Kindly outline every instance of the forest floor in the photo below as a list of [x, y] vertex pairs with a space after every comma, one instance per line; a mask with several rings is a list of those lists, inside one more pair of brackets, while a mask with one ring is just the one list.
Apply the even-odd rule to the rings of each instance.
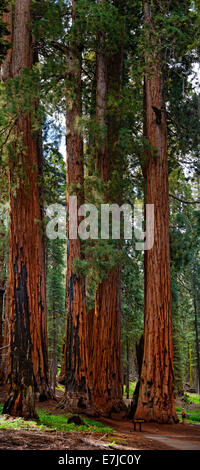
[[[195, 424], [181, 423], [174, 425], [142, 424], [142, 432], [135, 432], [132, 423], [124, 419], [123, 415], [113, 414], [111, 419], [107, 418], [95, 418], [95, 422], [101, 426], [99, 433], [97, 428], [88, 425], [88, 431], [79, 431], [78, 426], [75, 426], [76, 432], [55, 430], [51, 427], [40, 427], [33, 424], [26, 429], [18, 429], [16, 423], [16, 428], [12, 425], [17, 422], [13, 418], [0, 416], [0, 450], [100, 450], [104, 449], [145, 450], [200, 450], [200, 424]], [[64, 412], [58, 408], [58, 402], [53, 399], [43, 403], [37, 403], [37, 409], [50, 417], [60, 418], [67, 422], [67, 417]], [[4, 402], [7, 395], [7, 387], [0, 386], [0, 403]], [[58, 391], [57, 401], [62, 397], [62, 392]]]

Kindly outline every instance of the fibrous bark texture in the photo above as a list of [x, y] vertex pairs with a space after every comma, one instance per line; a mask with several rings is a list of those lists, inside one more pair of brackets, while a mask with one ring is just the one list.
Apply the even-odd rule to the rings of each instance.
[[[121, 340], [121, 321], [120, 298], [120, 267], [116, 267], [108, 273], [106, 278], [101, 282], [96, 293], [94, 314], [92, 332], [91, 355], [92, 402], [96, 411], [102, 415], [108, 415], [113, 411], [118, 411], [123, 407], [122, 390]], [[97, 166], [100, 175], [106, 186], [109, 180], [112, 176], [112, 170], [116, 168], [116, 157], [118, 150], [116, 143], [118, 140], [119, 124], [115, 113], [110, 113], [110, 116], [107, 115], [107, 100], [108, 92], [115, 89], [115, 99], [119, 94], [121, 84], [120, 67], [122, 56], [118, 54], [112, 57], [107, 58], [105, 48], [105, 39], [102, 33], [98, 39], [99, 47], [97, 53], [97, 71], [96, 75], [97, 79], [96, 96], [96, 119], [101, 135], [97, 158]], [[105, 201], [109, 201], [109, 194], [105, 193]], [[120, 202], [116, 200], [112, 202]]]
[[[10, 269], [9, 290], [9, 297], [8, 334], [11, 347], [10, 359], [8, 363], [8, 374], [11, 385], [10, 395], [4, 406], [4, 412], [29, 418], [35, 416], [35, 391], [39, 394], [41, 401], [49, 396], [47, 349], [45, 279], [44, 252], [42, 229], [39, 183], [39, 152], [37, 144], [37, 137], [33, 135], [32, 129], [31, 114], [22, 112], [17, 118], [13, 134], [14, 138], [13, 149], [16, 153], [14, 162], [10, 163], [9, 179], [10, 185], [10, 250], [9, 265]], [[4, 78], [20, 77], [24, 68], [30, 69], [33, 64], [32, 44], [30, 29], [30, 0], [16, 0], [11, 13], [13, 19], [12, 30], [12, 49], [3, 74]], [[16, 176], [17, 172], [24, 175], [18, 180]]]
[[[154, 204], [154, 244], [152, 249], [145, 251], [145, 301], [144, 324], [144, 352], [140, 383], [139, 396], [135, 418], [140, 418], [146, 421], [153, 421], [161, 423], [168, 423], [177, 421], [175, 408], [173, 386], [174, 376], [172, 340], [171, 293], [170, 270], [169, 234], [168, 176], [167, 149], [167, 131], [164, 95], [164, 80], [158, 54], [151, 57], [152, 64], [150, 76], [145, 76], [145, 136], [155, 151], [149, 150], [147, 156], [144, 173], [146, 184], [146, 204]], [[145, 3], [144, 11], [146, 23], [152, 24], [151, 14], [149, 6]]]
[[[69, 220], [67, 226], [68, 243], [67, 250], [67, 286], [66, 293], [67, 323], [66, 344], [64, 349], [65, 383], [66, 388], [63, 406], [73, 412], [82, 411], [86, 410], [89, 405], [89, 379], [88, 356], [88, 333], [85, 286], [85, 280], [74, 272], [74, 259], [82, 259], [81, 242], [79, 236], [72, 238], [70, 235]], [[78, 44], [75, 40], [69, 52], [68, 75], [71, 80], [73, 91], [71, 95], [67, 90], [67, 109], [66, 113], [67, 133], [67, 204], [69, 210], [69, 199], [70, 195], [77, 196], [77, 212], [84, 199], [84, 178], [83, 155], [83, 144], [79, 129], [79, 124], [82, 110], [81, 105], [82, 98], [81, 93], [81, 54], [78, 48]], [[76, 2], [72, 1], [72, 8], [73, 24], [75, 23], [76, 17]]]
[[[2, 347], [3, 339], [3, 303], [4, 291], [1, 287], [0, 290], [0, 348]], [[0, 352], [0, 360], [1, 358], [1, 350]]]
[[117, 283], [118, 271], [116, 269], [109, 273], [107, 279], [100, 284], [96, 296], [93, 324], [93, 330], [91, 364], [91, 369], [93, 382], [92, 395], [92, 402], [95, 409], [100, 415], [108, 415], [113, 411], [117, 412], [122, 408], [122, 389], [121, 366], [121, 352], [120, 341], [121, 343], [120, 311], [117, 300]]

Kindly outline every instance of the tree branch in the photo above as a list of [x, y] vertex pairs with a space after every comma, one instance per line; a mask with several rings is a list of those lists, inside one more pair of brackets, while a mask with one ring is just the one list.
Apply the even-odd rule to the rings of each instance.
[[2, 347], [0, 349], [1, 350], [5, 349], [10, 347], [10, 343], [9, 345]]
[[191, 201], [187, 201], [177, 197], [178, 196], [172, 195], [174, 194], [169, 193], [169, 197], [170, 197], [182, 203], [187, 204], [200, 204], [200, 199]]
[[176, 276], [178, 280], [185, 289], [190, 293], [192, 293], [192, 290], [188, 287], [187, 287], [183, 281], [182, 281], [178, 275], [176, 275]]

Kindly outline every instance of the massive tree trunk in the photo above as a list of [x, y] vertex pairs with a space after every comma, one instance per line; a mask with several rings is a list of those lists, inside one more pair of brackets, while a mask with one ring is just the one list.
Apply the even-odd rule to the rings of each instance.
[[[3, 254], [1, 254], [0, 259], [0, 381], [1, 379], [1, 375], [2, 359], [2, 355], [3, 349], [2, 351], [3, 341], [3, 311], [4, 299], [5, 287], [6, 281], [5, 283], [4, 264], [4, 259]], [[5, 235], [0, 233], [0, 236], [4, 236]]]
[[[121, 322], [120, 299], [120, 269], [114, 268], [101, 283], [98, 288], [95, 301], [95, 306], [93, 324], [93, 334], [91, 350], [92, 402], [97, 412], [103, 415], [107, 415], [113, 411], [117, 411], [123, 406], [122, 401], [122, 375], [121, 352]], [[119, 124], [114, 113], [107, 118], [107, 93], [116, 86], [116, 98], [119, 94], [121, 82], [120, 77], [121, 54], [116, 54], [107, 61], [103, 34], [99, 34], [98, 40], [99, 46], [97, 53], [97, 68], [96, 117], [100, 135], [97, 159], [97, 167], [101, 177], [106, 184], [112, 175], [112, 171], [115, 167], [115, 161], [118, 150], [116, 143], [118, 139]], [[108, 202], [109, 196], [107, 192], [104, 199]]]
[[1, 362], [1, 351], [3, 340], [3, 334], [2, 336], [3, 330], [3, 302], [4, 292], [4, 288], [3, 290], [0, 286], [0, 364]]
[[[0, 257], [0, 371], [1, 369], [1, 355], [3, 340], [3, 311], [4, 297], [6, 280], [5, 277], [5, 269], [4, 265], [5, 261], [5, 257], [3, 252], [1, 252]], [[5, 235], [3, 231], [1, 233], [0, 231], [1, 242], [5, 237]], [[3, 220], [0, 220], [0, 223], [3, 223]], [[0, 374], [1, 376], [1, 371]]]
[[129, 338], [130, 337], [126, 336], [126, 398], [129, 399], [129, 395], [130, 377], [130, 349]]
[[[145, 77], [145, 136], [152, 147], [156, 149], [156, 153], [149, 149], [147, 153], [147, 160], [145, 166], [146, 204], [154, 204], [155, 229], [154, 238], [154, 245], [152, 249], [145, 251], [145, 301], [144, 324], [144, 352], [140, 383], [140, 388], [135, 418], [141, 418], [148, 422], [153, 421], [161, 423], [168, 423], [177, 421], [174, 400], [173, 384], [174, 378], [172, 341], [171, 296], [170, 268], [169, 235], [168, 175], [167, 152], [167, 132], [164, 96], [164, 80], [158, 55], [154, 54], [150, 59], [152, 63], [151, 68], [151, 74]], [[153, 27], [150, 9], [146, 2], [144, 8], [144, 21]]]
[[[66, 295], [67, 317], [67, 325], [66, 346], [64, 350], [65, 356], [64, 360], [65, 366], [65, 384], [66, 388], [64, 400], [65, 409], [75, 412], [84, 410], [88, 408], [89, 400], [88, 336], [86, 302], [85, 279], [75, 273], [73, 263], [76, 258], [82, 259], [81, 242], [79, 237], [74, 239], [69, 237], [69, 220], [67, 227], [68, 240], [67, 255], [67, 290]], [[77, 38], [73, 43], [69, 53], [68, 74], [73, 89], [67, 92], [67, 109], [66, 113], [67, 133], [67, 204], [69, 210], [69, 199], [70, 195], [77, 196], [77, 210], [84, 201], [84, 178], [83, 155], [83, 144], [79, 129], [79, 123], [82, 111], [81, 103], [82, 99], [81, 94], [81, 54]], [[76, 2], [72, 1], [73, 27], [76, 21]]]
[[[58, 336], [57, 317], [57, 313], [55, 297], [55, 289], [54, 291], [55, 284], [55, 280], [54, 278], [52, 283], [51, 283], [49, 296], [51, 296], [50, 313], [50, 319], [51, 325], [49, 333], [49, 370], [49, 379], [52, 390], [54, 395], [56, 394], [56, 380], [57, 376], [58, 358]], [[52, 252], [52, 267], [55, 272], [57, 267], [56, 256], [54, 249]]]
[[195, 316], [194, 320], [195, 332], [196, 352], [197, 370], [197, 383], [198, 393], [200, 393], [200, 356], [199, 339], [199, 335], [198, 316], [198, 310], [196, 294], [195, 290], [195, 286], [194, 285], [193, 296], [194, 312]]
[[[9, 178], [10, 182], [10, 250], [9, 265], [10, 269], [9, 290], [9, 336], [11, 347], [11, 354], [8, 364], [11, 387], [9, 398], [4, 406], [4, 413], [31, 418], [35, 416], [35, 392], [39, 393], [41, 400], [47, 398], [49, 392], [48, 383], [47, 343], [46, 322], [45, 274], [44, 259], [44, 250], [41, 226], [41, 212], [38, 183], [39, 175], [39, 152], [37, 146], [37, 136], [33, 136], [32, 129], [31, 114], [22, 112], [18, 117], [13, 133], [15, 140], [14, 147], [17, 151], [15, 162], [10, 164]], [[9, 61], [6, 65], [4, 79], [8, 78], [6, 74], [8, 70], [10, 77], [20, 77], [23, 69], [32, 67], [33, 59], [30, 26], [30, 0], [16, 0], [13, 14], [12, 41], [13, 45]], [[16, 171], [23, 169], [23, 176], [17, 184]], [[17, 142], [21, 142], [24, 148], [22, 152], [17, 150]]]
[[92, 402], [96, 411], [102, 415], [107, 415], [113, 411], [118, 411], [122, 406], [122, 389], [121, 366], [121, 335], [120, 314], [117, 302], [117, 269], [107, 275], [109, 276], [100, 285], [97, 292], [96, 297], [93, 327], [92, 356], [91, 354], [93, 384], [92, 395]]
[[[8, 379], [8, 359], [10, 355], [9, 342], [9, 312], [9, 282], [7, 282], [5, 287], [6, 291], [5, 296], [5, 308], [4, 331], [4, 335], [2, 339], [2, 347], [3, 347], [1, 355], [0, 372], [0, 383], [6, 383]], [[3, 38], [10, 43], [12, 40], [12, 9], [14, 8], [10, 4], [8, 8], [7, 6], [7, 11], [3, 13], [3, 21], [6, 25], [9, 35]], [[11, 71], [10, 73], [11, 57], [12, 52], [11, 48], [8, 51], [6, 56], [1, 67], [1, 72], [2, 80], [6, 80], [10, 77]]]
[[2, 338], [2, 348], [0, 356], [0, 384], [4, 384], [7, 383], [8, 379], [8, 362], [10, 357], [9, 328], [9, 282], [7, 281], [5, 285], [5, 292], [4, 297], [5, 307], [4, 320], [2, 324], [3, 333]]

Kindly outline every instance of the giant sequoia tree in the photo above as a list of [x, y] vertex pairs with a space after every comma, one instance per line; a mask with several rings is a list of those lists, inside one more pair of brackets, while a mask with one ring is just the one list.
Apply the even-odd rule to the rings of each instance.
[[[48, 378], [46, 320], [45, 276], [41, 210], [39, 194], [39, 170], [40, 164], [39, 160], [40, 154], [37, 144], [38, 140], [32, 130], [31, 112], [22, 110], [18, 113], [12, 133], [13, 137], [12, 142], [14, 158], [10, 158], [9, 180], [10, 184], [10, 251], [9, 268], [10, 272], [9, 289], [9, 336], [11, 351], [8, 367], [11, 386], [10, 395], [4, 406], [4, 412], [17, 416], [33, 417], [35, 413], [34, 403], [35, 399], [35, 392], [39, 392], [40, 398], [45, 399], [48, 394]], [[23, 80], [23, 69], [31, 69], [33, 62], [33, 46], [30, 28], [31, 22], [29, 0], [16, 0], [15, 5], [10, 7], [9, 21], [11, 30], [12, 48], [3, 66], [3, 76], [4, 80], [14, 77], [17, 81]], [[34, 103], [31, 104], [34, 110]], [[17, 175], [22, 175], [18, 179]]]
[[[176, 421], [173, 386], [174, 376], [172, 343], [171, 294], [169, 235], [168, 175], [171, 171], [173, 183], [171, 191], [177, 190], [182, 199], [193, 196], [186, 191], [182, 181], [184, 170], [180, 171], [181, 160], [196, 158], [193, 172], [198, 170], [198, 99], [192, 93], [188, 85], [193, 53], [190, 26], [194, 12], [190, 7], [190, 1], [144, 0], [143, 15], [141, 1], [67, 0], [14, 0], [3, 18], [8, 26], [12, 43], [2, 67], [2, 85], [0, 121], [0, 152], [1, 174], [5, 182], [9, 173], [10, 225], [9, 287], [6, 286], [5, 317], [2, 340], [2, 305], [5, 276], [0, 273], [0, 347], [3, 340], [3, 368], [10, 380], [11, 390], [3, 411], [14, 415], [35, 416], [35, 391], [44, 399], [49, 394], [47, 357], [45, 280], [45, 253], [41, 204], [41, 180], [44, 185], [45, 206], [55, 202], [63, 202], [58, 195], [65, 186], [54, 151], [61, 145], [57, 140], [55, 115], [66, 113], [67, 187], [67, 253], [66, 260], [61, 240], [47, 242], [47, 273], [51, 382], [55, 393], [58, 352], [61, 346], [57, 328], [64, 321], [63, 293], [66, 287], [66, 328], [62, 377], [65, 384], [65, 393], [61, 404], [67, 411], [96, 413], [107, 415], [122, 408], [121, 351], [121, 295], [122, 301], [124, 335], [127, 341], [127, 363], [129, 363], [129, 341], [135, 342], [142, 332], [143, 284], [142, 254], [134, 251], [134, 241], [111, 240], [111, 234], [106, 240], [81, 240], [76, 229], [76, 213], [84, 202], [95, 203], [98, 210], [101, 203], [122, 205], [126, 194], [126, 202], [134, 203], [138, 199], [154, 205], [155, 225], [155, 237], [153, 249], [145, 252], [144, 273], [145, 280], [144, 351], [143, 355], [143, 335], [138, 350], [140, 380], [136, 389], [135, 417], [165, 423]], [[189, 271], [200, 250], [195, 242], [198, 225], [196, 220], [192, 241], [193, 257], [183, 275], [186, 264], [180, 263], [183, 251], [188, 256], [189, 249], [176, 247], [184, 241], [186, 245], [191, 234], [182, 223], [185, 212], [180, 210], [176, 195], [171, 210], [171, 222], [176, 232], [172, 238], [172, 254], [171, 261], [173, 282], [188, 284], [186, 307], [181, 296], [176, 311], [183, 329], [180, 335], [175, 311], [174, 331], [181, 343], [186, 331], [189, 339], [189, 356], [186, 343], [182, 349], [183, 354], [175, 354], [175, 371], [184, 355], [185, 380], [189, 363], [190, 377], [192, 368], [191, 359], [193, 352], [189, 331], [191, 327], [196, 338], [196, 359], [199, 368], [199, 301], [198, 264], [192, 278]], [[43, 139], [48, 156], [46, 170], [42, 179], [41, 130], [38, 138], [39, 119], [42, 109], [46, 116], [43, 126]], [[4, 36], [0, 43], [0, 60], [5, 57], [7, 29], [1, 23], [1, 14], [7, 4], [7, 0], [0, 2], [0, 33]], [[187, 309], [193, 300], [195, 317], [190, 321]], [[0, 249], [0, 270], [5, 264], [5, 254]], [[63, 262], [67, 269], [66, 286], [63, 281], [62, 270]], [[77, 206], [70, 205], [70, 196], [77, 196]], [[187, 223], [193, 225], [192, 214]], [[142, 134], [144, 108], [144, 136]], [[83, 220], [79, 213], [78, 224]]]
[[[122, 381], [121, 358], [121, 316], [120, 293], [120, 276], [119, 269], [114, 267], [101, 282], [96, 293], [92, 333], [91, 368], [93, 381], [92, 386], [92, 400], [96, 410], [102, 414], [109, 414], [112, 410], [118, 411], [122, 406]], [[117, 49], [114, 53], [106, 51], [105, 34], [101, 30], [98, 35], [98, 42], [96, 76], [96, 119], [100, 137], [97, 150], [97, 168], [104, 183], [106, 191], [104, 197], [106, 202], [115, 195], [108, 188], [108, 182], [112, 180], [112, 173], [116, 168], [116, 161], [119, 151], [119, 147], [118, 143], [119, 135], [120, 115], [118, 105], [118, 101], [121, 87], [122, 71], [122, 55], [121, 44], [117, 45]], [[108, 110], [108, 96], [115, 100], [115, 105], [114, 110]], [[119, 7], [120, 2], [114, 2], [115, 7]]]
[[[167, 151], [167, 137], [166, 114], [164, 96], [164, 78], [162, 67], [161, 58], [158, 53], [152, 52], [151, 57], [148, 57], [148, 72], [145, 77], [144, 89], [144, 105], [145, 119], [144, 134], [149, 144], [144, 170], [145, 182], [145, 193], [146, 203], [154, 205], [155, 224], [154, 229], [154, 245], [152, 249], [145, 251], [145, 260], [144, 264], [145, 278], [144, 350], [138, 402], [135, 417], [162, 423], [168, 423], [177, 420], [175, 408], [173, 388], [174, 375], [172, 343], [171, 293], [170, 270], [169, 235], [168, 174]], [[148, 2], [144, 2], [144, 21], [149, 33], [148, 38], [154, 37], [153, 9]]]
[[[67, 227], [68, 242], [67, 251], [67, 285], [66, 294], [67, 324], [66, 343], [64, 351], [65, 377], [65, 384], [66, 390], [64, 399], [66, 408], [74, 411], [78, 410], [82, 410], [88, 407], [89, 399], [89, 378], [88, 355], [88, 330], [86, 305], [85, 282], [84, 278], [76, 274], [74, 268], [74, 260], [82, 258], [81, 241], [78, 235], [73, 238], [70, 234], [69, 218], [68, 220]], [[67, 138], [67, 206], [69, 215], [69, 199], [70, 195], [77, 195], [77, 211], [84, 200], [84, 192], [83, 143], [79, 128], [79, 124], [82, 110], [81, 79], [81, 51], [78, 36], [78, 32], [75, 30], [77, 14], [76, 7], [76, 1], [72, 0], [72, 38], [71, 45], [68, 57], [68, 78], [71, 84], [71, 89], [67, 91], [67, 105], [66, 116]]]

